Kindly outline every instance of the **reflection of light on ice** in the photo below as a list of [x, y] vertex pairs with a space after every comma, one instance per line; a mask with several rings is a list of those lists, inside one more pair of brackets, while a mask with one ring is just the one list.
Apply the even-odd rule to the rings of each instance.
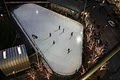
[[81, 30], [80, 34], [82, 35], [83, 33]]
[[36, 12], [37, 15], [39, 13], [37, 9]]
[[77, 43], [79, 44], [82, 40], [82, 39], [79, 35], [76, 39]]

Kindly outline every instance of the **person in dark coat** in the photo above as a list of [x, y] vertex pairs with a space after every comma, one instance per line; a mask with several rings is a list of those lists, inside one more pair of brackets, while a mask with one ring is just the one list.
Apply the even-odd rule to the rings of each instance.
[[53, 46], [55, 43], [55, 41], [53, 41]]
[[59, 26], [59, 31], [60, 29], [60, 24]]
[[51, 35], [53, 34], [49, 33], [49, 37], [51, 37]]
[[71, 32], [71, 38], [73, 36], [73, 32]]
[[71, 53], [70, 52], [70, 48], [68, 48], [68, 53], [67, 54]]
[[65, 28], [64, 30], [63, 28], [63, 34], [64, 32]]

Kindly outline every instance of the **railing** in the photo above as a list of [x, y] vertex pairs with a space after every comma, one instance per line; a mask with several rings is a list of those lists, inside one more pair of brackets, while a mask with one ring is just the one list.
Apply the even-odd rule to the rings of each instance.
[[106, 53], [108, 54], [106, 54], [95, 64], [88, 70], [84, 73], [86, 74], [83, 74], [79, 80], [86, 80], [88, 78], [96, 71], [109, 60], [117, 53], [120, 52], [120, 42], [115, 46], [108, 52]]

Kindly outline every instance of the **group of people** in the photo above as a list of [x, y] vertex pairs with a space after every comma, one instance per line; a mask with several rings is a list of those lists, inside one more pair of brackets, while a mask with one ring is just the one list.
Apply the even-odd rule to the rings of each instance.
[[[72, 51], [71, 50], [69, 47], [67, 50], [67, 54], [68, 54]], [[71, 32], [70, 37], [71, 38], [73, 36], [74, 32]], [[54, 39], [52, 43], [54, 46], [56, 42], [55, 41]], [[58, 30], [61, 30], [61, 26], [59, 24]], [[49, 33], [49, 37], [52, 37], [52, 33]], [[62, 32], [63, 34], [65, 30], [65, 29], [63, 27]]]

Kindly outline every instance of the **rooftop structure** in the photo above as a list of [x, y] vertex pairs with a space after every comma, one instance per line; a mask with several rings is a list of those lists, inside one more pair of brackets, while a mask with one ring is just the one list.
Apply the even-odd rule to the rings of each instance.
[[15, 47], [10, 48], [0, 51], [0, 71], [1, 69], [3, 73], [7, 76], [11, 75], [24, 70], [30, 68], [30, 65], [26, 50], [25, 46], [24, 45], [20, 45]]

